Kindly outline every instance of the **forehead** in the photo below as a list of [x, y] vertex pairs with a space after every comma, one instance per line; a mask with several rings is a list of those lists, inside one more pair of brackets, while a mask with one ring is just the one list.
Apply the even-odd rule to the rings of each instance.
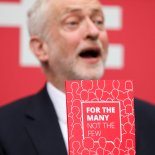
[[50, 6], [50, 11], [51, 9], [52, 14], [57, 16], [59, 15], [63, 15], [65, 13], [71, 12], [75, 10], [92, 10], [94, 11], [101, 10], [101, 2], [100, 4], [99, 0], [56, 0], [58, 1], [52, 0], [52, 2]]

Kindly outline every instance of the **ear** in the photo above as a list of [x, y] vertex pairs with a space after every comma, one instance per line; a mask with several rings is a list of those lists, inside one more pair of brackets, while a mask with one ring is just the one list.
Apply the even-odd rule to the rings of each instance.
[[48, 58], [48, 47], [45, 41], [44, 41], [40, 38], [37, 36], [31, 36], [30, 43], [30, 47], [35, 56], [37, 57], [40, 62], [47, 62]]

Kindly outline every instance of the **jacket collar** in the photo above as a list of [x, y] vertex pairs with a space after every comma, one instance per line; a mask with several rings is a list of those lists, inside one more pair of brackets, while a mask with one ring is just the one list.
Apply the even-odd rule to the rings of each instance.
[[25, 114], [26, 124], [25, 126], [28, 133], [34, 145], [39, 153], [39, 155], [59, 155], [59, 154], [63, 155], [67, 155], [67, 153], [62, 135], [58, 122], [57, 116], [52, 103], [49, 97], [45, 86], [38, 94], [36, 94], [30, 102]]

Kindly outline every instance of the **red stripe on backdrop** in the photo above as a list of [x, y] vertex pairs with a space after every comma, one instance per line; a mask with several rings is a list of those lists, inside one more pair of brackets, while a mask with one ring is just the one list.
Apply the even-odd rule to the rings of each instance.
[[0, 0], [0, 2], [12, 2], [12, 3], [16, 2], [20, 2], [22, 0]]

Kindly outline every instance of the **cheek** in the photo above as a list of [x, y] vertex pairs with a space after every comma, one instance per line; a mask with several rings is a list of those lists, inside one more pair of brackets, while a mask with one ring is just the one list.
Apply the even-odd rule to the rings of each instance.
[[101, 33], [100, 37], [99, 37], [102, 44], [104, 48], [107, 48], [109, 43], [107, 32], [102, 32], [104, 33]]
[[70, 56], [70, 58], [75, 56], [74, 55], [76, 52], [76, 50], [79, 44], [79, 40], [77, 36], [71, 35], [60, 35], [58, 39], [54, 40], [53, 41], [52, 45], [54, 46], [50, 46], [50, 60], [53, 60], [53, 58], [55, 62], [55, 58], [57, 60], [58, 58], [63, 60], [64, 59], [68, 59]]
[[69, 49], [73, 49], [77, 47], [79, 45], [82, 38], [80, 37], [82, 37], [78, 31], [72, 32], [65, 32], [63, 31], [60, 36], [61, 38], [61, 42], [65, 47]]

